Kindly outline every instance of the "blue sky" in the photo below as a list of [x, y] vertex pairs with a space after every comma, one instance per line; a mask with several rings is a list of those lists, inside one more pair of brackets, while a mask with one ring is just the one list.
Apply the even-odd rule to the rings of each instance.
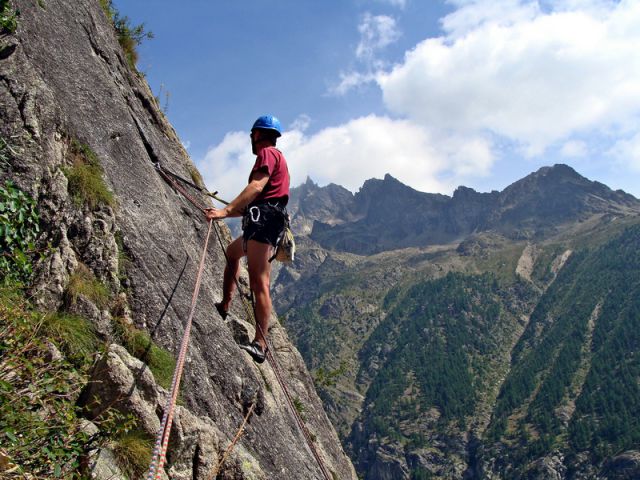
[[114, 0], [115, 6], [135, 24], [143, 22], [155, 37], [142, 43], [138, 64], [209, 187], [232, 199], [242, 188], [253, 160], [247, 132], [257, 116], [269, 112], [279, 117], [286, 131], [278, 145], [288, 158], [294, 186], [309, 177], [321, 185], [334, 182], [356, 192], [365, 180], [389, 173], [417, 190], [450, 194], [460, 184], [482, 191], [499, 190], [542, 166], [565, 162], [587, 177], [640, 197], [640, 24], [640, 2], [596, 0], [523, 1], [515, 0], [461, 0], [439, 1], [409, 0], [288, 0], [186, 1], [179, 5], [165, 0]]

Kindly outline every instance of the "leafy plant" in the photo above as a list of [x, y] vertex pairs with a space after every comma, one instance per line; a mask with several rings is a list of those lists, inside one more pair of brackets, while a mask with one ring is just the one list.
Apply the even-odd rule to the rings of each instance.
[[115, 206], [115, 201], [113, 195], [107, 187], [102, 177], [103, 171], [96, 154], [88, 146], [73, 140], [70, 145], [70, 152], [72, 159], [72, 166], [63, 170], [68, 179], [68, 192], [72, 197], [75, 204], [79, 207], [86, 206], [92, 211], [100, 205]]
[[16, 478], [27, 478], [26, 473], [33, 476], [28, 478], [80, 478], [76, 473], [80, 459], [90, 438], [81, 428], [81, 422], [76, 411], [75, 402], [86, 377], [75, 370], [65, 359], [52, 357], [51, 348], [42, 327], [45, 322], [44, 316], [32, 311], [17, 287], [0, 289], [0, 442], [3, 446], [8, 462], [16, 465]]
[[30, 278], [32, 273], [32, 256], [35, 252], [35, 241], [40, 231], [38, 214], [35, 200], [15, 186], [11, 181], [7, 181], [4, 187], [0, 187], [0, 277], [5, 283], [13, 281], [27, 282]]
[[18, 24], [18, 18], [20, 14], [20, 10], [13, 10], [10, 5], [9, 0], [0, 0], [0, 33], [5, 33], [5, 32], [10, 34], [15, 32], [17, 28]]

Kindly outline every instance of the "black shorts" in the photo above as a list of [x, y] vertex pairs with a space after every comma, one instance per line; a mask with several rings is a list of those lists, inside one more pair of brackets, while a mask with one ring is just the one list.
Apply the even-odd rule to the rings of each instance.
[[263, 202], [249, 205], [243, 217], [242, 225], [244, 241], [253, 240], [276, 247], [285, 227], [287, 213], [282, 201], [265, 201]]

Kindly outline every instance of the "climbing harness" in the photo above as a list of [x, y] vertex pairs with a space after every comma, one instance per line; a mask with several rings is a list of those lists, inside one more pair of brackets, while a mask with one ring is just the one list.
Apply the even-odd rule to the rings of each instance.
[[[166, 454], [177, 396], [188, 345], [191, 326], [197, 298], [199, 292], [209, 238], [212, 227], [220, 244], [226, 262], [229, 263], [224, 244], [215, 221], [210, 221], [201, 258], [192, 299], [191, 307], [172, 384], [170, 397], [165, 408], [162, 424], [154, 450], [147, 480], [157, 480], [161, 478], [161, 471], [166, 458]], [[282, 371], [265, 333], [260, 326], [255, 317], [255, 307], [253, 295], [249, 295], [253, 306], [249, 307], [237, 277], [235, 283], [248, 315], [267, 342], [266, 356], [283, 391], [290, 409], [310, 451], [318, 464], [325, 480], [333, 480], [316, 448], [312, 437], [296, 408], [292, 398], [284, 381]], [[166, 170], [157, 162], [155, 166], [160, 175], [176, 190], [198, 209], [205, 213], [205, 208], [187, 192], [176, 180], [180, 181], [225, 204], [229, 204], [216, 196], [217, 192], [211, 193], [199, 187], [193, 183]], [[255, 406], [254, 401], [239, 430], [210, 478], [215, 476], [240, 437], [249, 418]]]

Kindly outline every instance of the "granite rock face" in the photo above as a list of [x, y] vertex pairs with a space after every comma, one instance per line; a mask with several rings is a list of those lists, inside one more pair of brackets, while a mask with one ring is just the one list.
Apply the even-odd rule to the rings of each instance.
[[[0, 37], [0, 136], [10, 145], [9, 162], [0, 164], [0, 182], [10, 179], [37, 199], [45, 233], [40, 242], [52, 244], [53, 251], [38, 267], [34, 295], [41, 308], [54, 311], [66, 304], [65, 294], [71, 274], [85, 267], [119, 299], [120, 309], [135, 326], [148, 332], [156, 343], [177, 354], [189, 310], [197, 266], [207, 229], [202, 213], [168, 186], [155, 169], [156, 162], [187, 179], [195, 169], [171, 125], [166, 120], [144, 78], [129, 68], [112, 26], [97, 0], [48, 0], [44, 2], [17, 0], [10, 2], [21, 11], [17, 33]], [[227, 227], [218, 224], [212, 235], [181, 388], [184, 404], [174, 426], [166, 471], [169, 479], [203, 478], [236, 432], [252, 399], [260, 403], [219, 478], [317, 479], [323, 476], [294, 420], [269, 363], [258, 366], [237, 347], [238, 324], [251, 336], [254, 332], [240, 299], [230, 309], [234, 328], [218, 317], [212, 304], [220, 299], [224, 258], [220, 245], [231, 240]], [[291, 395], [304, 407], [304, 419], [314, 438], [314, 445], [330, 473], [341, 479], [355, 478], [354, 470], [326, 416], [303, 361], [274, 314], [271, 332], [272, 345]], [[130, 377], [137, 368], [121, 347], [112, 346], [103, 360], [107, 372], [103, 372], [114, 389], [127, 386], [138, 394], [137, 408], [122, 401], [122, 410], [134, 412], [147, 430], [154, 430], [159, 424], [166, 395], [145, 372], [139, 385]], [[99, 159], [107, 186], [114, 193], [115, 205], [91, 208], [73, 203], [64, 170], [70, 167], [73, 142], [87, 146]], [[100, 336], [113, 343], [113, 306], [102, 306], [88, 300], [75, 306], [96, 324]], [[203, 206], [207, 200], [194, 194]], [[126, 255], [126, 271], [121, 259]]]

